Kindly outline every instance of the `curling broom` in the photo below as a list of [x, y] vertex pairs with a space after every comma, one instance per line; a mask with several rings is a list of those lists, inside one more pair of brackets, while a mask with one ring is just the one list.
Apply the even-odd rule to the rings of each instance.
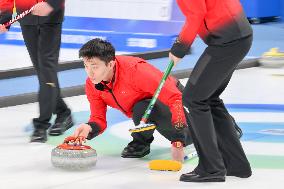
[[150, 115], [156, 101], [160, 93], [162, 88], [166, 81], [166, 80], [170, 73], [174, 65], [174, 62], [171, 60], [160, 82], [157, 89], [156, 90], [153, 97], [152, 98], [141, 120], [139, 126], [134, 128], [135, 129], [129, 129], [129, 130], [131, 133], [136, 132], [143, 132], [143, 131], [155, 129], [157, 127], [153, 124], [147, 124], [148, 119]]

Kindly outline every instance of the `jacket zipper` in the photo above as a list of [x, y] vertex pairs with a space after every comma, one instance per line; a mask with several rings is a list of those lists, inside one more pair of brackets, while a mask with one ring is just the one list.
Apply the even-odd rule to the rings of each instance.
[[206, 28], [209, 33], [210, 31], [209, 30], [206, 22], [204, 18], [204, 22], [205, 28]]
[[116, 103], [121, 110], [126, 114], [127, 114], [127, 113], [118, 102], [112, 90], [113, 89], [110, 89], [106, 84], [105, 86], [111, 94]]

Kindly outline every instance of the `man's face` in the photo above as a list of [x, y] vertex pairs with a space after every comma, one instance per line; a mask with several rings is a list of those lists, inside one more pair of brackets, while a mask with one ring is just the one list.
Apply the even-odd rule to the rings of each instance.
[[104, 80], [104, 81], [108, 81], [110, 73], [111, 72], [114, 65], [114, 61], [111, 61], [106, 65], [104, 61], [100, 60], [101, 59], [94, 57], [96, 58], [87, 59], [89, 58], [83, 58], [85, 69], [86, 72], [92, 83], [97, 84]]

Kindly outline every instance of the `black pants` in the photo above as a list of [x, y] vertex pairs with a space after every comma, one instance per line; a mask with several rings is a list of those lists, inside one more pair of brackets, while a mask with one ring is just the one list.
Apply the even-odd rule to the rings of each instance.
[[[172, 125], [171, 120], [172, 115], [168, 106], [165, 105], [161, 102], [157, 100], [148, 120], [149, 123], [152, 123], [156, 125], [156, 130], [162, 135], [170, 141], [183, 140], [182, 142], [184, 142], [186, 146], [187, 145], [192, 144], [192, 138], [189, 130], [188, 127], [187, 127], [181, 131], [177, 131]], [[146, 99], [135, 104], [133, 108], [133, 118], [132, 118], [135, 125], [139, 125], [140, 122], [142, 117], [146, 110], [149, 103], [150, 103], [150, 99]], [[153, 140], [153, 134], [155, 130], [150, 130], [136, 133], [132, 133], [132, 136], [134, 140], [150, 144]]]
[[35, 128], [40, 128], [47, 129], [50, 125], [49, 121], [53, 113], [57, 115], [57, 121], [63, 119], [71, 113], [69, 108], [68, 108], [63, 100], [60, 95], [60, 90], [57, 76], [57, 72], [59, 53], [61, 40], [61, 36], [62, 24], [45, 24], [41, 25], [21, 25], [22, 32], [26, 46], [28, 50], [30, 57], [37, 74], [39, 82], [39, 91], [38, 96], [40, 113], [39, 117], [33, 120]]
[[242, 147], [235, 130], [234, 124], [230, 115], [225, 107], [223, 102], [220, 98], [221, 94], [227, 86], [237, 65], [241, 62], [250, 49], [252, 41], [252, 36], [250, 36], [227, 44], [223, 46], [208, 46], [198, 61], [191, 74], [183, 93], [183, 103], [188, 113], [187, 118], [190, 123], [189, 129], [191, 130], [194, 144], [199, 156], [199, 163], [195, 170], [199, 175], [206, 175], [210, 174], [225, 175], [226, 171], [232, 173], [237, 173], [245, 171], [250, 171], [250, 166]]

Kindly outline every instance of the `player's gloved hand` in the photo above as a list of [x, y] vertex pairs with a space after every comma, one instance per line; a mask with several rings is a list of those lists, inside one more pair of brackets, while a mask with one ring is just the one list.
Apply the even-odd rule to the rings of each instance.
[[6, 27], [4, 25], [0, 25], [0, 34], [4, 33], [8, 31]]
[[184, 148], [182, 142], [178, 141], [174, 141], [176, 142], [172, 142], [171, 152], [172, 156], [172, 159], [176, 161], [183, 162], [184, 160]]
[[76, 142], [79, 142], [81, 145], [84, 141], [85, 143], [85, 141], [89, 134], [92, 130], [91, 126], [87, 124], [83, 123], [84, 124], [79, 125], [78, 129], [77, 127], [73, 135], [73, 137], [77, 138], [76, 139]]

